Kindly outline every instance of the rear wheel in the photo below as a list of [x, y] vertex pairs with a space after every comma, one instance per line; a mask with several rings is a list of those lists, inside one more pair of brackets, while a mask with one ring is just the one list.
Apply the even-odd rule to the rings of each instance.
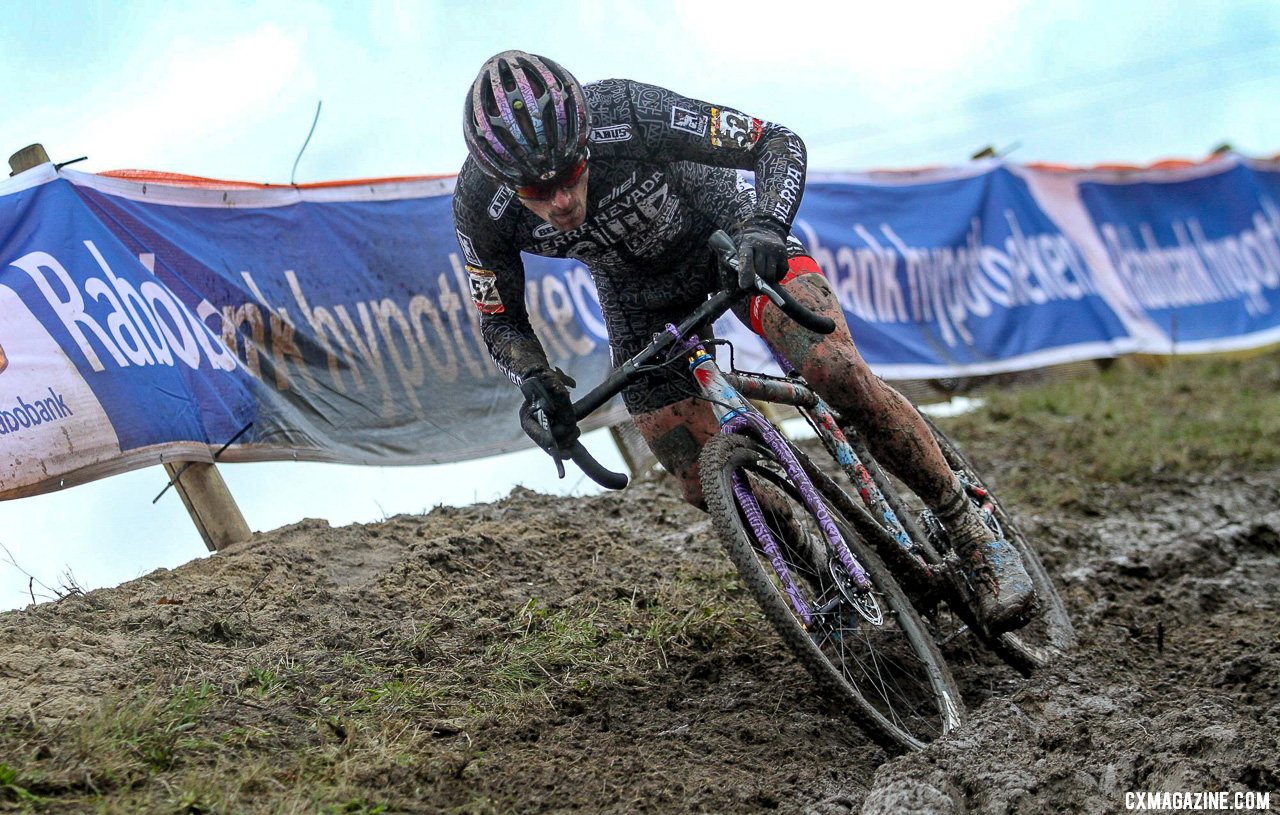
[[[716, 436], [706, 445], [700, 460], [704, 493], [715, 525], [746, 587], [752, 592], [769, 620], [829, 698], [838, 702], [880, 745], [895, 751], [919, 748], [954, 729], [961, 721], [962, 705], [956, 685], [925, 625], [885, 566], [828, 499], [821, 517], [810, 510], [772, 451], [752, 439], [728, 434]], [[831, 547], [822, 529], [824, 520], [838, 531], [869, 582], [861, 589]], [[820, 494], [839, 489], [821, 473], [815, 483]], [[765, 531], [779, 543], [767, 552], [762, 542]]]
[[[940, 606], [928, 611], [927, 617], [939, 640], [951, 639], [969, 629], [1007, 663], [1025, 674], [1045, 665], [1075, 644], [1075, 634], [1065, 605], [1038, 555], [967, 457], [935, 423], [923, 416], [951, 469], [959, 475], [975, 505], [988, 508], [983, 517], [996, 534], [1005, 538], [1019, 553], [1036, 589], [1038, 610], [1034, 618], [1024, 627], [992, 637], [985, 634], [975, 624], [971, 609]], [[855, 432], [847, 431], [851, 441], [894, 510], [914, 539], [928, 541], [928, 550], [945, 556], [950, 548], [945, 533], [921, 501], [901, 482], [888, 476], [873, 460]]]
[[1038, 554], [1008, 514], [998, 498], [962, 451], [932, 421], [924, 417], [951, 468], [960, 474], [975, 504], [989, 508], [988, 524], [1018, 551], [1037, 591], [1039, 612], [1026, 626], [999, 636], [990, 645], [1010, 664], [1026, 673], [1045, 665], [1075, 645], [1075, 633], [1066, 606]]

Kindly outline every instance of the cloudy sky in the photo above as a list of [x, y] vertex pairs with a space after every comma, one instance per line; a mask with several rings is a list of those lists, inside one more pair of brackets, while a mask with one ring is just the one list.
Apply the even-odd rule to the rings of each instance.
[[[77, 170], [138, 168], [259, 182], [287, 183], [319, 102], [323, 104], [315, 132], [297, 167], [297, 182], [455, 172], [464, 157], [459, 118], [463, 95], [480, 64], [495, 51], [516, 47], [554, 57], [584, 81], [619, 76], [650, 82], [786, 124], [806, 138], [813, 171], [957, 164], [988, 144], [1017, 161], [1147, 163], [1164, 157], [1200, 157], [1225, 140], [1247, 155], [1274, 155], [1280, 143], [1280, 2], [1215, 0], [1044, 3], [1015, 0], [873, 3], [753, 2], [463, 2], [65, 2], [7, 3], [0, 24], [5, 46], [0, 52], [0, 150], [5, 156], [32, 142], [42, 142], [55, 162], [87, 155]], [[155, 468], [48, 496], [0, 503], [0, 538], [16, 565], [0, 551], [0, 609], [28, 603], [28, 572], [55, 589], [68, 568], [85, 587], [111, 584], [203, 554], [203, 547], [173, 492], [151, 505], [166, 478]], [[343, 523], [504, 495], [515, 481], [550, 489], [549, 463], [532, 453], [451, 468], [382, 469], [290, 464], [223, 467], [253, 529], [269, 529], [308, 516]], [[563, 487], [586, 489], [573, 477]]]

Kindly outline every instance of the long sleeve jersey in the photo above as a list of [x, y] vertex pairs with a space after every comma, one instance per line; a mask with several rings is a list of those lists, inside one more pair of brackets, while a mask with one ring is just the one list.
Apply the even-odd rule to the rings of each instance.
[[[732, 109], [683, 97], [665, 89], [628, 80], [612, 79], [584, 85], [591, 121], [585, 222], [563, 233], [522, 206], [512, 190], [488, 178], [472, 158], [466, 160], [458, 178], [453, 205], [454, 223], [486, 344], [497, 365], [516, 383], [549, 364], [531, 325], [524, 303], [524, 270], [520, 252], [579, 260], [589, 269], [596, 284], [612, 348], [629, 352], [648, 342], [652, 315], [693, 307], [715, 287], [707, 239], [715, 229], [728, 229], [748, 218], [767, 218], [786, 233], [800, 204], [807, 169], [804, 143], [790, 130]], [[740, 179], [739, 169], [755, 171], [755, 189]]]

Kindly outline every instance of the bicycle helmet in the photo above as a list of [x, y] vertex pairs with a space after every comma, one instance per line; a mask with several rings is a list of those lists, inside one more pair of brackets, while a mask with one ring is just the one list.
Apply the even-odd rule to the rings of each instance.
[[573, 171], [587, 156], [589, 114], [581, 86], [571, 74], [554, 61], [518, 50], [509, 50], [495, 55], [484, 64], [472, 85], [465, 102], [464, 133], [468, 150], [486, 173], [496, 180], [512, 187], [545, 184]]

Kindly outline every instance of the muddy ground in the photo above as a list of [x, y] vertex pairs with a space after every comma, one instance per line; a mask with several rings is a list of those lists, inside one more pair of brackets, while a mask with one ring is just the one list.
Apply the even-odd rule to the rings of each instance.
[[[1081, 638], [1077, 651], [1027, 680], [962, 645], [954, 657], [972, 718], [959, 732], [921, 753], [892, 759], [807, 690], [807, 676], [782, 649], [741, 590], [703, 515], [684, 507], [667, 484], [649, 479], [617, 494], [568, 501], [519, 490], [501, 502], [341, 528], [307, 520], [172, 571], [161, 570], [127, 584], [0, 616], [0, 810], [63, 812], [555, 812], [1012, 813], [1124, 811], [1126, 791], [1260, 791], [1280, 808], [1280, 470], [1234, 472], [1230, 468], [1199, 476], [1154, 476], [1144, 483], [1084, 485], [1067, 506], [1023, 507], [1018, 515], [1063, 589]], [[978, 455], [997, 483], [1008, 463]]]

